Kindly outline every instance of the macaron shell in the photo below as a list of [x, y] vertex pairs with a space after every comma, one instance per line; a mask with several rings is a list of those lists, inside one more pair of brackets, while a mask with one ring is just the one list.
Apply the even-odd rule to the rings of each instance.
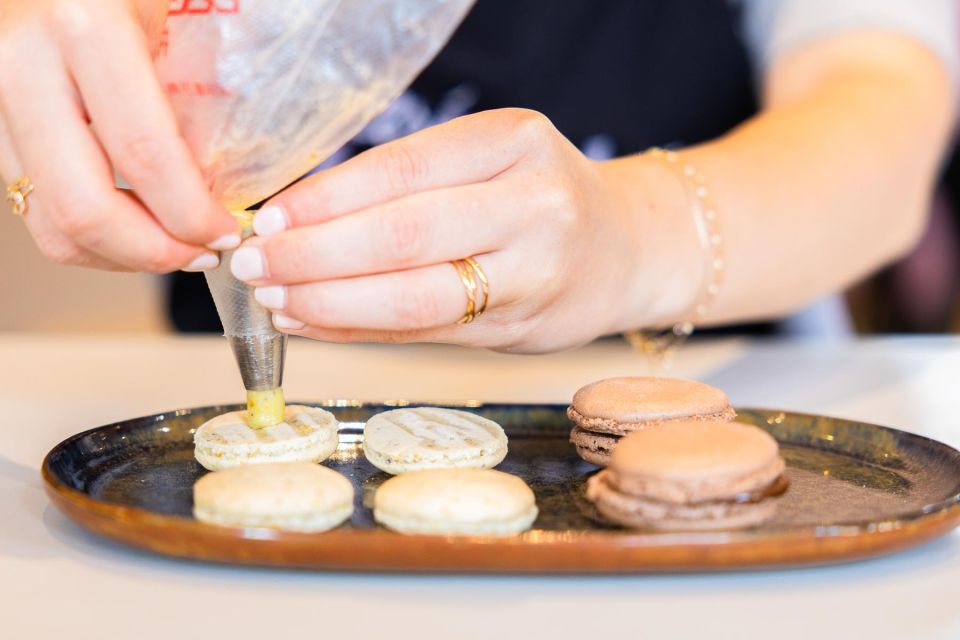
[[467, 535], [500, 536], [516, 535], [530, 528], [538, 514], [538, 510], [534, 505], [527, 512], [509, 520], [482, 522], [458, 522], [454, 520], [442, 521], [412, 517], [405, 517], [383, 510], [376, 512], [375, 520], [384, 526], [396, 532], [410, 535]]
[[345, 477], [330, 469], [311, 463], [300, 462], [296, 463], [272, 463], [242, 466], [207, 474], [194, 484], [194, 513], [197, 518], [208, 523], [232, 526], [262, 526], [314, 531], [333, 527], [347, 518], [353, 511], [353, 487]]
[[750, 476], [770, 467], [779, 458], [779, 446], [770, 434], [756, 426], [732, 422], [682, 421], [637, 431], [623, 438], [618, 444], [611, 460], [611, 466], [622, 476], [635, 476], [687, 482], [716, 481]]
[[195, 449], [195, 459], [206, 469], [210, 471], [219, 471], [246, 465], [272, 463], [281, 463], [304, 462], [318, 463], [328, 459], [336, 450], [339, 444], [336, 440], [329, 438], [310, 438], [296, 446], [292, 444], [280, 451], [272, 450], [261, 450], [257, 451], [217, 453], [201, 448]]
[[685, 505], [666, 503], [621, 493], [607, 482], [606, 472], [601, 472], [588, 480], [587, 496], [604, 519], [626, 527], [643, 529], [699, 531], [740, 529], [759, 525], [771, 519], [776, 511], [776, 501], [771, 498], [752, 503], [740, 503], [719, 501]]
[[609, 418], [587, 417], [580, 414], [571, 406], [567, 412], [569, 418], [582, 429], [593, 432], [619, 436], [625, 436], [638, 430], [674, 422], [695, 420], [713, 422], [733, 420], [736, 416], [736, 412], [731, 406], [719, 412], [711, 414], [691, 415], [667, 419], [653, 419], [641, 421], [627, 422]]
[[575, 427], [571, 432], [570, 440], [574, 445], [579, 456], [586, 461], [596, 465], [604, 467], [608, 465], [613, 451], [619, 439], [615, 436], [587, 431], [579, 427]]
[[364, 455], [371, 464], [382, 471], [392, 475], [399, 475], [429, 469], [454, 469], [461, 468], [490, 469], [500, 464], [506, 456], [508, 451], [506, 446], [498, 446], [489, 450], [485, 450], [479, 455], [474, 454], [462, 456], [415, 457], [397, 458], [390, 454], [383, 454], [376, 450], [364, 448]]
[[291, 405], [286, 408], [286, 422], [262, 429], [253, 429], [247, 425], [247, 411], [238, 411], [221, 415], [204, 423], [194, 435], [196, 460], [207, 469], [215, 471], [247, 464], [260, 464], [272, 462], [319, 462], [330, 456], [338, 447], [338, 422], [332, 414], [322, 409], [297, 405]]
[[666, 503], [682, 505], [709, 501], [729, 499], [735, 496], [756, 491], [770, 485], [784, 472], [785, 462], [778, 456], [770, 460], [769, 464], [753, 472], [740, 476], [719, 476], [715, 478], [679, 479], [622, 474], [611, 467], [613, 463], [608, 463], [608, 482], [623, 494], [651, 499]]
[[636, 529], [648, 529], [664, 531], [721, 531], [748, 528], [760, 525], [768, 521], [775, 515], [776, 507], [774, 503], [769, 501], [746, 505], [730, 505], [730, 507], [719, 507], [723, 511], [706, 514], [701, 513], [695, 516], [688, 513], [680, 515], [670, 512], [652, 515], [645, 512], [640, 508], [629, 510], [622, 510], [604, 501], [600, 501], [595, 504], [598, 514], [608, 521], [626, 527]]
[[364, 430], [364, 454], [375, 467], [392, 474], [405, 473], [416, 470], [436, 468], [490, 468], [500, 463], [507, 454], [508, 442], [503, 429], [494, 422], [472, 413], [458, 410], [430, 407], [400, 409], [377, 414], [366, 423]]
[[351, 517], [353, 510], [353, 504], [344, 504], [328, 512], [296, 514], [269, 515], [223, 513], [213, 511], [200, 507], [194, 509], [194, 515], [199, 521], [219, 526], [253, 528], [269, 528], [308, 533], [317, 533], [327, 531], [340, 525]]
[[699, 382], [681, 379], [658, 377], [621, 377], [602, 380], [586, 385], [575, 393], [572, 404], [574, 411], [586, 421], [640, 422], [669, 420], [698, 415], [720, 415], [730, 411], [728, 397], [720, 390]]
[[522, 531], [531, 525], [537, 514], [535, 497], [532, 491], [520, 478], [490, 469], [434, 469], [413, 472], [391, 478], [380, 486], [374, 494], [374, 516], [377, 521], [393, 529], [407, 533], [451, 534], [491, 534], [502, 535]]

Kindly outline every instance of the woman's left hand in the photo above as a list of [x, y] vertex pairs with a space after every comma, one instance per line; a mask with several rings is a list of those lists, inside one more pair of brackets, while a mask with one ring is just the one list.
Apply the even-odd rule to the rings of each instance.
[[[657, 230], [625, 202], [623, 185], [614, 163], [600, 164], [586, 158], [541, 115], [527, 110], [503, 109], [463, 117], [371, 150], [297, 184], [270, 201], [254, 218], [257, 235], [233, 254], [232, 273], [257, 287], [256, 298], [275, 313], [275, 325], [286, 332], [332, 342], [445, 342], [522, 352], [541, 352], [571, 347], [652, 319], [644, 313], [688, 305], [686, 293], [664, 295], [649, 262], [664, 251], [651, 249], [650, 237]], [[464, 286], [450, 262], [474, 255], [490, 281], [489, 310], [470, 324], [457, 324], [468, 304]]]

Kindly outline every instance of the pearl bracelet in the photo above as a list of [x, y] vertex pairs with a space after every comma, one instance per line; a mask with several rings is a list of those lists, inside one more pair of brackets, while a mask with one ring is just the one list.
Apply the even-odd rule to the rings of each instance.
[[706, 178], [694, 165], [683, 160], [677, 152], [654, 148], [645, 153], [648, 157], [664, 162], [679, 175], [690, 197], [692, 215], [704, 258], [704, 272], [695, 301], [683, 320], [667, 328], [642, 329], [627, 332], [623, 335], [633, 347], [645, 354], [660, 358], [667, 357], [694, 332], [696, 326], [704, 319], [722, 287], [725, 267], [725, 255], [722, 235], [718, 221], [717, 210], [708, 188]]

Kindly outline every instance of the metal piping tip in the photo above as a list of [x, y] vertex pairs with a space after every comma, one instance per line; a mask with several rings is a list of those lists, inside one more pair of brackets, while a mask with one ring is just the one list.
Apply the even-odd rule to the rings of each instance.
[[249, 391], [265, 391], [282, 387], [287, 339], [285, 334], [276, 333], [271, 335], [227, 336], [241, 375], [245, 389]]
[[[246, 391], [263, 391], [279, 388], [282, 384], [287, 340], [287, 336], [277, 331], [272, 324], [272, 314], [255, 300], [253, 288], [232, 275], [230, 268], [233, 251], [224, 251], [218, 268], [205, 272], [208, 285], [211, 292], [227, 338], [234, 354]], [[245, 212], [236, 214], [245, 239], [252, 234], [251, 216]]]

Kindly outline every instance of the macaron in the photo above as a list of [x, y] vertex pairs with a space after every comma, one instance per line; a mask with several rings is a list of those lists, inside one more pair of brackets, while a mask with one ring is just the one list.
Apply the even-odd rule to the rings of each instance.
[[785, 465], [776, 440], [765, 431], [755, 426], [734, 422], [680, 421], [632, 433], [621, 440], [612, 454], [609, 466], [588, 480], [587, 496], [602, 517], [617, 524], [633, 528], [684, 530], [718, 530], [757, 526], [772, 517], [776, 507], [775, 497], [786, 491]]
[[260, 429], [251, 428], [248, 424], [246, 410], [223, 414], [204, 423], [195, 433], [195, 459], [207, 469], [213, 471], [249, 464], [259, 464], [273, 462], [319, 462], [326, 459], [336, 450], [339, 443], [337, 420], [332, 414], [322, 409], [290, 404], [286, 409], [286, 420], [276, 425]]
[[723, 391], [699, 382], [681, 379], [657, 377], [616, 377], [588, 384], [577, 391], [567, 412], [570, 419], [577, 425], [571, 432], [570, 439], [583, 459], [599, 466], [606, 466], [619, 439], [627, 434], [655, 425], [684, 420], [731, 421], [736, 415]]
[[467, 411], [430, 407], [393, 409], [376, 415], [365, 424], [363, 450], [367, 459], [377, 468], [394, 475], [419, 470], [435, 468], [492, 468], [501, 462], [507, 454], [508, 439], [499, 424]]
[[333, 470], [313, 463], [295, 462], [247, 465], [209, 473], [194, 484], [194, 517], [209, 524], [237, 527], [262, 527], [304, 532], [319, 532], [334, 528], [350, 517], [353, 511], [354, 490], [349, 480]]
[[377, 522], [397, 532], [408, 534], [504, 536], [516, 534], [530, 528], [538, 513], [534, 494], [527, 484], [518, 477], [491, 469], [431, 469], [407, 473], [387, 480], [374, 493], [374, 517]]

